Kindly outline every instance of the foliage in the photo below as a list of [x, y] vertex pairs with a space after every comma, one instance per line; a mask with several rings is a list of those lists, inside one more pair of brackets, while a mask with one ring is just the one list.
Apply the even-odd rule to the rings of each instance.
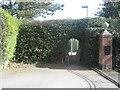
[[5, 5], [7, 4], [3, 4], [2, 7], [7, 10], [8, 10], [10, 14], [17, 17], [18, 18], [32, 18], [40, 16], [45, 17], [48, 15], [53, 15], [55, 11], [60, 10], [62, 10], [64, 5], [58, 4], [59, 3], [55, 3], [51, 0], [52, 1], [48, 1], [44, 0], [45, 1], [33, 2], [15, 2], [13, 5], [10, 1], [9, 4]]
[[[84, 34], [81, 32], [85, 30], [86, 24], [86, 20], [51, 20], [52, 21], [47, 21], [41, 22], [37, 21], [29, 22], [25, 23], [25, 22], [20, 25], [20, 30], [17, 41], [16, 52], [15, 54], [17, 62], [33, 63], [36, 62], [49, 62], [54, 63], [61, 62], [61, 60], [64, 60], [65, 62], [66, 52], [66, 48], [68, 44], [68, 40], [73, 37], [79, 40], [82, 40]], [[78, 26], [76, 26], [80, 24], [81, 25], [80, 29]]]
[[[0, 62], [2, 62], [4, 54], [3, 56], [3, 52], [4, 48], [3, 41], [4, 34], [7, 28], [6, 29], [7, 26], [5, 22], [5, 21], [4, 17], [3, 17], [1, 12], [0, 13]], [[1, 11], [1, 8], [0, 10]]]
[[93, 65], [93, 63], [97, 65], [98, 64], [99, 42], [99, 36], [102, 31], [103, 31], [102, 24], [103, 23], [106, 21], [110, 23], [110, 26], [108, 30], [112, 33], [114, 30], [119, 33], [118, 28], [115, 27], [117, 26], [112, 26], [116, 24], [117, 19], [98, 18], [86, 18], [88, 19], [72, 20], [68, 19], [64, 20], [52, 20], [40, 22], [38, 21], [29, 21], [25, 22], [25, 19], [21, 24], [19, 28], [20, 29], [19, 34], [17, 40], [16, 52], [15, 53], [16, 62], [33, 63], [37, 62], [54, 63], [61, 63], [62, 61], [66, 62], [66, 55], [69, 53], [66, 53], [70, 50], [67, 50], [68, 41], [72, 38], [79, 40], [81, 54], [80, 57], [80, 61], [82, 61], [89, 65]]
[[16, 51], [16, 58], [19, 62], [23, 61], [22, 62], [30, 63], [38, 61], [45, 62], [56, 62], [56, 59], [59, 63], [59, 61], [62, 57], [62, 53], [63, 54], [65, 53], [62, 48], [64, 48], [65, 39], [67, 35], [68, 32], [69, 34], [69, 30], [67, 28], [70, 26], [65, 26], [65, 23], [63, 27], [62, 22], [64, 21], [59, 21], [53, 22], [55, 21], [45, 22], [34, 22], [34, 21], [29, 23], [25, 23], [21, 25], [20, 26], [20, 31], [18, 37]]
[[108, 18], [120, 18], [119, 14], [120, 16], [120, 1], [117, 2], [107, 2], [106, 4], [106, 2], [102, 5], [100, 6], [103, 6], [102, 10], [99, 10], [96, 14], [96, 15]]
[[0, 8], [1, 13], [2, 12], [0, 16], [1, 16], [3, 21], [4, 21], [3, 24], [0, 25], [3, 27], [0, 28], [2, 32], [1, 35], [2, 33], [2, 37], [1, 37], [2, 39], [1, 44], [2, 42], [3, 56], [3, 60], [5, 61], [10, 60], [14, 57], [14, 53], [16, 44], [16, 40], [18, 32], [18, 25], [17, 20], [12, 17], [12, 16], [8, 14], [9, 13]]

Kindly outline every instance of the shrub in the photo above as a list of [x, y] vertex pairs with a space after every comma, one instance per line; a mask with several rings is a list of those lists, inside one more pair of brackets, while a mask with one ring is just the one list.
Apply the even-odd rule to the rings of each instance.
[[4, 34], [7, 29], [6, 27], [8, 26], [6, 25], [4, 17], [3, 18], [1, 11], [0, 13], [0, 64], [3, 60], [3, 55], [4, 57], [3, 53], [4, 49], [3, 40]]
[[[65, 41], [70, 30], [69, 29], [68, 30], [69, 26], [65, 26], [66, 22], [67, 21], [59, 21], [53, 22], [55, 21], [45, 22], [38, 22], [32, 21], [34, 22], [28, 22], [20, 25], [20, 30], [17, 41], [16, 54], [15, 52], [17, 62], [33, 63], [38, 61], [43, 62], [52, 62], [57, 63], [55, 62], [60, 62], [60, 59], [62, 59], [62, 55], [66, 52], [64, 51], [65, 47]], [[63, 24], [64, 22], [64, 26]]]
[[81, 55], [80, 60], [90, 65], [90, 64], [92, 65], [93, 63], [97, 65], [98, 64], [99, 56], [99, 37], [98, 33], [101, 33], [102, 29], [103, 31], [102, 24], [106, 21], [108, 21], [110, 23], [110, 27], [109, 31], [112, 32], [115, 28], [112, 26], [115, 22], [115, 20], [112, 20], [104, 18], [86, 18], [88, 19], [68, 20], [52, 20], [40, 22], [38, 21], [29, 21], [21, 23], [20, 27], [18, 28], [20, 29], [19, 34], [17, 39], [17, 43], [15, 55], [17, 57], [15, 57], [17, 62], [32, 63], [38, 62], [53, 63], [57, 63], [63, 61], [64, 61], [68, 51], [67, 49], [68, 41], [72, 38], [78, 39], [80, 43]]
[[13, 56], [14, 58], [14, 53], [16, 44], [16, 40], [18, 33], [18, 24], [17, 20], [10, 15], [8, 14], [9, 13], [0, 8], [1, 13], [0, 16], [1, 18], [2, 16], [2, 21], [4, 21], [1, 28], [0, 28], [2, 32], [2, 40], [3, 54], [3, 61], [12, 60]]

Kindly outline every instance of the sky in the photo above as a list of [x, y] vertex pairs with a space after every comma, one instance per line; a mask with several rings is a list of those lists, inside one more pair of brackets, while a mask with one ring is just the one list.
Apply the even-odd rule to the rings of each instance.
[[47, 18], [43, 18], [39, 17], [35, 20], [42, 20], [40, 21], [45, 20], [60, 19], [76, 19], [85, 18], [86, 17], [87, 9], [85, 8], [83, 8], [81, 7], [85, 5], [88, 6], [88, 13], [88, 17], [95, 17], [95, 11], [99, 10], [98, 9], [98, 7], [101, 7], [98, 5], [103, 3], [103, 1], [101, 0], [55, 0], [56, 3], [64, 4], [64, 10], [60, 11], [62, 10], [59, 11], [59, 10], [55, 12], [53, 16], [47, 16]]
[[[81, 7], [85, 5], [88, 6], [88, 12], [88, 17], [95, 17], [95, 12], [99, 9], [97, 8], [101, 6], [98, 4], [102, 4], [104, 0], [54, 0], [55, 4], [56, 3], [64, 4], [64, 10], [61, 11], [61, 10], [56, 11], [53, 16], [50, 16], [50, 15], [45, 18], [39, 17], [35, 19], [37, 20], [41, 20], [41, 21], [45, 20], [60, 19], [76, 19], [85, 18], [87, 15], [86, 16], [87, 12], [87, 9], [85, 8], [83, 8]], [[13, 1], [15, 0], [11, 0]], [[3, 0], [0, 0], [1, 1]]]

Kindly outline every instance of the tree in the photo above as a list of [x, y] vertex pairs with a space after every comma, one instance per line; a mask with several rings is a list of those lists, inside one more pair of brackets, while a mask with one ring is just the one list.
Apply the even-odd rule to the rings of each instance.
[[10, 2], [7, 4], [3, 4], [2, 7], [3, 9], [8, 10], [8, 11], [12, 16], [16, 16], [18, 18], [32, 18], [40, 16], [44, 17], [44, 18], [48, 15], [53, 15], [55, 11], [59, 10], [63, 10], [64, 5], [62, 4], [63, 5], [56, 3], [55, 4], [52, 0], [50, 1], [45, 1], [45, 0], [41, 2], [16, 2], [14, 3]]
[[99, 8], [99, 11], [95, 14], [98, 16], [100, 16], [108, 18], [120, 18], [120, 1], [118, 2], [103, 2], [105, 3], [100, 6], [103, 6], [101, 10]]

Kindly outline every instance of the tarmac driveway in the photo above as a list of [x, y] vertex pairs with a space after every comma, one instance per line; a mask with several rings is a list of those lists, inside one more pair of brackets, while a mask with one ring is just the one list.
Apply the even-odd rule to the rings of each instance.
[[43, 66], [40, 68], [34, 67], [26, 68], [8, 69], [3, 70], [2, 73], [2, 88], [90, 88], [90, 86], [88, 82], [79, 76], [73, 73], [69, 72], [70, 69], [74, 70], [74, 72], [77, 72], [85, 76], [94, 82], [97, 88], [118, 88], [114, 84], [107, 80], [102, 77], [92, 70], [90, 70], [86, 68], [74, 65], [70, 66], [57, 66], [57, 64], [54, 68], [52, 65], [50, 66], [45, 65], [47, 66]]

